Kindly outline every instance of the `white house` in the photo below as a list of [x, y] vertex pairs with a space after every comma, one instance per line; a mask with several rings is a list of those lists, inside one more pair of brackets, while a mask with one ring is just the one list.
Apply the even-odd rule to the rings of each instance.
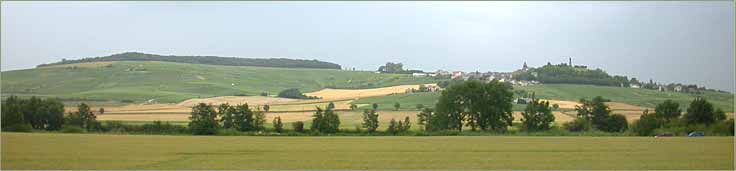
[[633, 88], [641, 88], [639, 84], [630, 84], [630, 87]]
[[464, 73], [463, 71], [453, 71], [452, 74], [452, 78], [454, 79], [460, 77], [462, 77]]

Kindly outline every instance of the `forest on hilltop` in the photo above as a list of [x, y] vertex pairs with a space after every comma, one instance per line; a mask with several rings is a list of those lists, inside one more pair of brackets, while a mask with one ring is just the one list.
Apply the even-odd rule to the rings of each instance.
[[308, 68], [331, 69], [341, 69], [340, 65], [333, 63], [316, 60], [288, 59], [284, 58], [250, 58], [228, 57], [206, 56], [167, 56], [152, 54], [148, 54], [136, 52], [127, 52], [108, 56], [90, 58], [86, 58], [75, 60], [63, 60], [59, 62], [38, 65], [38, 67], [67, 64], [109, 61], [156, 61], [173, 62], [197, 64], [224, 65], [231, 66], [249, 66], [268, 67], [291, 68]]

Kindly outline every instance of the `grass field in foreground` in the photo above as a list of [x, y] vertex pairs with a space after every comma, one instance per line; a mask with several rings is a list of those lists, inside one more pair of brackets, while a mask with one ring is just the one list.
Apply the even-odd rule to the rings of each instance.
[[707, 137], [695, 138], [677, 137], [656, 139], [651, 137], [514, 137], [492, 136], [468, 137], [222, 137], [200, 136], [154, 136], [20, 133], [2, 133], [2, 169], [496, 169], [713, 169], [734, 170], [733, 137]]

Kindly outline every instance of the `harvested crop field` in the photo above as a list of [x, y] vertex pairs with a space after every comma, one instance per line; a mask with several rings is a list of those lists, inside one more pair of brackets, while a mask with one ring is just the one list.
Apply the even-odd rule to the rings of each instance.
[[525, 170], [573, 170], [590, 169], [621, 170], [639, 169], [646, 170], [668, 169], [707, 170], [715, 169], [734, 170], [733, 137], [703, 137], [697, 138], [677, 137], [663, 138], [643, 137], [518, 137], [496, 136], [446, 137], [274, 137], [240, 136], [229, 137], [215, 136], [171, 136], [64, 134], [26, 133], [2, 133], [2, 169], [91, 169], [126, 170], [175, 169], [179, 170], [216, 169], [245, 170], [272, 169], [336, 170], [345, 169], [364, 170], [368, 169], [435, 170], [455, 169], [460, 170], [504, 169]]
[[285, 104], [293, 102], [302, 101], [298, 99], [292, 99], [276, 97], [254, 96], [220, 96], [218, 97], [206, 98], [202, 98], [192, 99], [186, 100], [177, 104], [179, 106], [187, 107], [191, 107], [201, 103], [211, 104], [216, 105], [227, 103], [234, 105], [247, 103], [247, 104], [255, 106], [255, 105], [276, 104]]
[[[418, 89], [420, 85], [401, 85], [399, 86], [395, 86], [378, 88], [368, 89], [333, 89], [327, 88], [329, 89], [323, 89], [315, 92], [305, 93], [305, 95], [309, 96], [313, 96], [320, 97], [324, 99], [354, 99], [363, 97], [382, 96], [399, 93], [405, 93], [409, 89]], [[428, 85], [436, 86], [436, 84], [425, 84]]]

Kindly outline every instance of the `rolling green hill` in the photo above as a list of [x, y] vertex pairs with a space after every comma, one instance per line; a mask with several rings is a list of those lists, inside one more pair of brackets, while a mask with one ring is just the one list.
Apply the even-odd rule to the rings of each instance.
[[191, 98], [245, 94], [250, 95], [257, 95], [264, 91], [274, 95], [282, 90], [290, 88], [298, 88], [305, 92], [315, 91], [324, 88], [370, 88], [409, 84], [434, 83], [438, 81], [431, 78], [418, 78], [403, 74], [379, 74], [363, 71], [349, 71], [329, 69], [302, 69], [209, 65], [166, 62], [144, 61], [120, 61], [114, 62], [72, 64], [2, 72], [2, 96], [13, 94], [24, 96], [35, 95], [39, 96], [60, 97], [64, 99], [91, 100], [113, 100], [117, 101], [130, 100], [141, 102], [151, 99], [155, 99], [159, 102], [176, 102]]
[[[710, 101], [716, 107], [728, 112], [734, 112], [734, 98], [733, 94], [727, 93], [721, 93], [708, 91], [701, 95], [672, 92], [661, 92], [656, 90], [627, 88], [603, 86], [582, 85], [560, 84], [545, 84], [541, 85], [518, 87], [513, 88], [517, 90], [525, 90], [529, 92], [535, 92], [537, 98], [564, 100], [571, 101], [577, 101], [581, 98], [585, 98], [590, 99], [596, 96], [602, 96], [615, 102], [619, 102], [646, 107], [653, 107], [657, 104], [669, 99], [679, 103], [684, 110], [695, 97], [703, 97]], [[422, 104], [426, 106], [433, 106], [439, 97], [439, 93], [417, 93], [415, 94], [399, 94], [381, 97], [373, 97], [360, 99], [354, 102], [360, 104], [378, 103], [381, 108], [392, 109], [394, 102], [400, 102], [403, 109], [409, 109], [414, 108], [416, 104]], [[515, 105], [515, 111], [524, 109]]]
[[107, 56], [90, 58], [86, 58], [75, 60], [63, 60], [59, 62], [38, 65], [38, 67], [50, 66], [68, 64], [95, 62], [120, 61], [150, 61], [173, 62], [197, 64], [225, 65], [228, 66], [252, 66], [269, 67], [292, 68], [309, 68], [332, 69], [341, 69], [340, 65], [328, 62], [313, 60], [292, 59], [282, 58], [247, 58], [229, 57], [207, 56], [167, 56], [134, 52], [124, 52], [126, 53], [115, 54]]

